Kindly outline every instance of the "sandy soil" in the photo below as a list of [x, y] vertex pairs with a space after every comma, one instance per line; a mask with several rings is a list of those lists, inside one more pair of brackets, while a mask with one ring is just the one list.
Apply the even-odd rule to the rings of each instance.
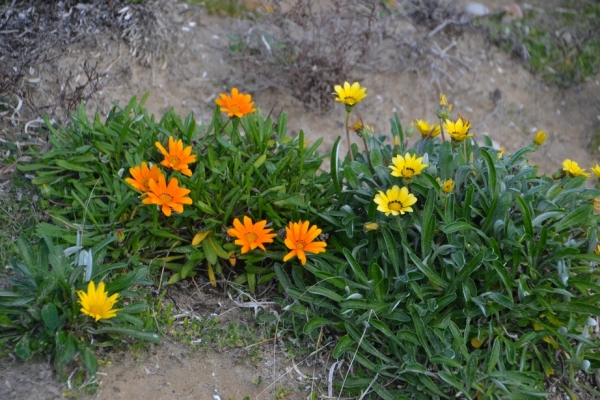
[[[592, 134], [599, 131], [598, 76], [574, 88], [560, 89], [550, 86], [533, 75], [517, 60], [488, 43], [481, 33], [462, 32], [446, 52], [465, 61], [464, 76], [455, 74], [451, 82], [442, 82], [442, 88], [458, 113], [472, 121], [477, 136], [488, 135], [500, 146], [511, 152], [530, 143], [536, 131], [543, 128], [549, 135], [548, 142], [531, 158], [542, 170], [550, 174], [559, 168], [563, 159], [572, 158], [585, 168], [598, 159], [596, 149], [590, 149]], [[163, 12], [158, 26], [168, 35], [159, 56], [148, 63], [141, 63], [132, 57], [129, 45], [114, 35], [97, 35], [62, 49], [59, 60], [60, 67], [80, 75], [83, 60], [96, 60], [106, 82], [102, 91], [87, 103], [105, 115], [114, 100], [123, 105], [134, 95], [140, 96], [149, 91], [151, 95], [146, 107], [156, 115], [171, 107], [181, 114], [193, 112], [199, 122], [208, 123], [213, 110], [215, 96], [234, 85], [247, 92], [257, 85], [244, 79], [246, 73], [227, 61], [223, 51], [228, 44], [227, 34], [238, 25], [236, 21], [208, 15], [204, 9], [174, 2], [160, 2]], [[300, 375], [320, 375], [319, 384], [322, 390], [327, 372], [322, 366], [317, 370], [289, 357], [279, 346], [265, 346], [259, 365], [248, 362], [248, 351], [243, 349], [208, 351], [197, 351], [167, 338], [162, 346], [154, 347], [138, 357], [126, 354], [115, 355], [110, 364], [100, 366], [100, 390], [89, 399], [241, 399], [245, 396], [258, 399], [271, 399], [279, 394], [274, 388], [294, 389], [285, 399], [306, 399], [310, 392], [310, 383]], [[427, 69], [406, 69], [399, 66], [384, 73], [358, 69], [347, 79], [367, 87], [369, 97], [356, 108], [366, 122], [382, 135], [389, 132], [389, 119], [396, 111], [404, 125], [417, 118], [434, 119], [440, 90]], [[339, 106], [322, 115], [311, 112], [299, 101], [281, 90], [270, 89], [252, 94], [258, 106], [267, 112], [273, 107], [285, 109], [289, 116], [289, 127], [293, 133], [304, 128], [310, 142], [323, 138], [322, 154], [328, 152], [337, 136], [344, 134], [344, 110]], [[58, 399], [68, 389], [67, 384], [56, 381], [51, 365], [42, 361], [25, 364], [17, 360], [4, 359], [0, 366], [0, 399]], [[195, 292], [189, 295], [192, 300], [211, 304], [196, 315], [204, 318], [235, 308], [232, 303], [216, 301], [205, 293]], [[428, 32], [408, 24], [400, 28], [413, 35], [426, 35]], [[509, 1], [487, 0], [481, 2], [496, 10]], [[299, 365], [299, 372], [292, 368], [294, 362]], [[254, 384], [261, 376], [264, 383]]]

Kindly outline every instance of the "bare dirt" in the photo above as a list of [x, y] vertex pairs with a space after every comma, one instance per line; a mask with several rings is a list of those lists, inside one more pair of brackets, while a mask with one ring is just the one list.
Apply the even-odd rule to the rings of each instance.
[[[417, 118], [434, 120], [440, 89], [445, 93], [457, 112], [472, 122], [476, 136], [488, 135], [509, 153], [529, 144], [538, 130], [544, 129], [550, 138], [530, 159], [544, 172], [551, 173], [560, 168], [563, 159], [570, 158], [587, 168], [598, 160], [597, 149], [591, 149], [593, 134], [599, 132], [600, 112], [598, 94], [600, 84], [598, 76], [572, 88], [558, 88], [540, 80], [518, 60], [490, 44], [481, 32], [466, 30], [450, 38], [440, 31], [436, 66], [446, 66], [451, 78], [438, 71], [437, 80], [432, 78], [433, 68], [416, 67], [410, 64], [388, 65], [385, 72], [358, 68], [347, 79], [368, 87], [368, 97], [355, 109], [380, 135], [389, 133], [389, 120], [396, 111], [404, 125]], [[302, 128], [311, 142], [323, 137], [322, 154], [327, 153], [337, 137], [344, 134], [344, 107], [335, 107], [324, 114], [312, 113], [297, 98], [278, 88], [252, 92], [261, 85], [246, 78], [248, 72], [229, 62], [225, 52], [229, 42], [227, 34], [241, 26], [236, 20], [207, 15], [206, 9], [177, 2], [159, 1], [145, 3], [153, 12], [141, 18], [143, 28], [124, 38], [101, 27], [66, 45], [58, 45], [50, 54], [58, 60], [58, 71], [49, 71], [40, 65], [27, 82], [29, 92], [49, 97], [62, 77], [72, 74], [70, 85], [74, 88], [86, 79], [82, 66], [86, 60], [95, 61], [105, 87], [87, 101], [88, 108], [105, 116], [114, 101], [124, 106], [133, 95], [151, 94], [146, 107], [157, 116], [172, 106], [181, 115], [193, 112], [197, 121], [209, 123], [216, 96], [234, 86], [252, 94], [257, 106], [267, 113], [273, 106], [277, 114], [282, 107], [289, 117], [289, 129], [296, 134]], [[135, 354], [117, 354], [107, 358], [100, 368], [98, 393], [82, 398], [99, 399], [241, 399], [245, 396], [258, 399], [286, 398], [307, 399], [312, 382], [305, 377], [316, 376], [319, 389], [327, 393], [326, 367], [314, 368], [288, 354], [279, 344], [262, 345], [260, 362], [250, 360], [248, 348], [197, 349], [170, 340], [167, 335], [163, 344]], [[72, 385], [76, 389], [83, 384], [72, 377], [66, 384], [57, 380], [49, 362], [24, 363], [6, 357], [0, 364], [0, 399], [60, 399]], [[91, 13], [97, 7], [112, 14], [106, 16], [106, 26], [125, 24], [127, 13], [140, 12], [138, 6], [114, 0], [115, 13], [103, 2], [87, 3], [78, 8], [76, 2], [65, 2], [55, 13]], [[203, 302], [208, 305], [196, 316], [204, 318], [225, 313], [235, 316], [235, 305], [228, 300], [216, 300], [206, 293], [197, 291], [189, 294], [190, 302]], [[398, 29], [406, 35], [425, 36], [432, 30], [398, 20]], [[482, 0], [490, 9], [496, 10], [510, 1]], [[0, 121], [4, 136], [15, 131], [6, 119]], [[159, 30], [162, 38], [159, 42], [143, 41]], [[447, 63], [454, 59], [462, 60], [460, 71]], [[27, 140], [35, 140], [35, 131], [31, 135]], [[182, 308], [175, 312], [189, 312]]]

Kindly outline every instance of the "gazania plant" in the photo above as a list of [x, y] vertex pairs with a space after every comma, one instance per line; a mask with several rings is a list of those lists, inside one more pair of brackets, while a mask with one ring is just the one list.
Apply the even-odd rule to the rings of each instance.
[[600, 282], [597, 232], [598, 218], [594, 210], [600, 191], [584, 184], [590, 175], [573, 160], [564, 160], [563, 168], [550, 178], [528, 162], [528, 155], [543, 145], [547, 135], [542, 130], [532, 138], [532, 145], [510, 153], [492, 148], [491, 139], [484, 137], [481, 144], [474, 140], [471, 122], [453, 115], [452, 103], [442, 94], [436, 116], [420, 116], [440, 119], [438, 126], [417, 118], [415, 126], [422, 134], [410, 149], [406, 147], [406, 138], [397, 115], [392, 121], [391, 138], [363, 129], [364, 149], [354, 146], [352, 157], [336, 159], [338, 140], [332, 152], [331, 173], [336, 193], [334, 210], [328, 211], [323, 228], [330, 231], [328, 257], [317, 258], [305, 267], [315, 278], [300, 282], [282, 268], [275, 269], [288, 296], [279, 300], [284, 308], [294, 315], [292, 320], [305, 319], [303, 333], [319, 337], [324, 331], [336, 338], [331, 355], [341, 363], [335, 365], [342, 377], [336, 384], [342, 396], [378, 399], [527, 398], [546, 396], [546, 379], [574, 378], [576, 374], [593, 374], [600, 365], [595, 327], [600, 316]]
[[[0, 320], [2, 324], [0, 331], [0, 343], [8, 345], [21, 360], [29, 360], [38, 354], [51, 360], [57, 372], [62, 375], [66, 365], [74, 361], [80, 362], [90, 375], [90, 384], [94, 387], [98, 363], [93, 351], [96, 346], [109, 347], [133, 337], [159, 343], [160, 338], [154, 331], [144, 328], [144, 323], [140, 318], [148, 310], [144, 299], [131, 289], [136, 286], [147, 284], [148, 267], [143, 267], [112, 278], [111, 271], [128, 267], [126, 262], [105, 263], [106, 247], [117, 239], [111, 236], [90, 249], [80, 245], [68, 247], [57, 245], [47, 235], [41, 235], [34, 248], [26, 238], [18, 238], [17, 245], [21, 259], [11, 259], [10, 264], [16, 274], [15, 279], [7, 279], [12, 286], [11, 290], [0, 290]], [[126, 300], [131, 304], [124, 306], [122, 300]]]
[[[62, 268], [69, 272], [49, 280], [45, 277], [62, 269], [42, 263], [14, 264], [24, 278], [13, 282], [13, 290], [0, 293], [0, 322], [10, 327], [3, 339], [23, 358], [48, 350], [63, 364], [76, 358], [76, 352], [91, 372], [91, 337], [114, 337], [127, 322], [136, 337], [149, 338], [151, 324], [128, 314], [137, 303], [124, 304], [132, 285], [152, 283], [159, 289], [187, 278], [227, 289], [240, 284], [250, 293], [263, 286], [281, 307], [275, 315], [261, 314], [263, 321], [273, 320], [286, 335], [308, 335], [318, 342], [328, 337], [327, 355], [338, 361], [332, 367], [332, 388], [338, 396], [377, 399], [479, 399], [544, 397], [546, 379], [567, 379], [565, 386], [574, 385], [576, 375], [596, 373], [600, 365], [596, 332], [600, 310], [599, 244], [597, 237], [600, 190], [586, 186], [588, 177], [598, 186], [600, 166], [590, 166], [592, 175], [571, 158], [551, 177], [529, 164], [528, 155], [543, 146], [549, 135], [539, 130], [528, 146], [510, 153], [493, 147], [489, 137], [478, 142], [473, 123], [455, 114], [459, 112], [442, 93], [435, 115], [416, 116], [405, 132], [396, 114], [389, 135], [373, 131], [366, 117], [350, 124], [350, 115], [369, 97], [358, 81], [332, 87], [332, 94], [344, 109], [348, 155], [339, 160], [340, 136], [328, 156], [318, 154], [320, 140], [308, 145], [302, 131], [295, 137], [287, 136], [287, 115], [265, 117], [250, 96], [235, 88], [218, 96], [210, 125], [198, 126], [192, 115], [182, 119], [170, 110], [157, 123], [135, 98], [124, 108], [115, 106], [104, 120], [89, 120], [82, 105], [69, 128], [56, 128], [47, 120], [52, 149], [32, 164], [19, 165], [20, 170], [36, 173], [34, 181], [48, 201], [46, 211], [54, 223], [44, 222], [36, 230], [46, 244], [58, 241], [72, 253], [92, 248], [77, 260], [95, 260]], [[330, 159], [331, 171], [320, 170], [324, 156]], [[415, 129], [421, 133], [410, 147], [407, 142]], [[51, 348], [39, 348], [51, 336]], [[350, 145], [351, 134], [363, 143]], [[48, 289], [52, 296], [35, 299]], [[31, 345], [33, 336], [44, 339]]]

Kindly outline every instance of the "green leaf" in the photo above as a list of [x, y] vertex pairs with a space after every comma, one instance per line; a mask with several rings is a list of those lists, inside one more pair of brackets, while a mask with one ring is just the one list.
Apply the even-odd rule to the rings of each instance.
[[436, 198], [436, 194], [434, 189], [430, 189], [427, 198], [423, 211], [422, 215], [421, 236], [421, 253], [422, 257], [426, 257], [431, 251], [436, 226], [435, 222], [436, 222], [435, 216], [433, 215], [434, 205], [434, 201]]
[[353, 189], [359, 189], [360, 187], [360, 182], [356, 174], [350, 165], [346, 165], [344, 168], [344, 176], [349, 186]]
[[453, 164], [454, 158], [452, 153], [453, 153], [450, 141], [444, 141], [440, 147], [439, 159], [440, 177], [442, 181], [450, 179], [453, 177], [454, 169]]
[[498, 191], [497, 190], [497, 175], [493, 158], [489, 153], [487, 149], [481, 147], [481, 154], [484, 158], [487, 164], [488, 168], [488, 184], [490, 192], [492, 196], [496, 196]]
[[129, 289], [133, 284], [147, 283], [143, 280], [147, 277], [149, 271], [149, 267], [145, 266], [131, 271], [125, 275], [118, 278], [112, 282], [106, 285], [106, 291], [111, 295], [115, 293], [118, 293], [126, 289]]
[[420, 271], [430, 280], [432, 284], [436, 285], [444, 289], [448, 285], [446, 281], [432, 268], [419, 259], [412, 251], [410, 247], [403, 241], [402, 246], [403, 244], [404, 249]]
[[435, 364], [441, 364], [456, 368], [462, 368], [463, 364], [460, 362], [456, 360], [451, 359], [436, 355], [431, 357], [430, 361]]
[[397, 344], [401, 343], [391, 330], [386, 324], [380, 321], [372, 319], [369, 323], [372, 326], [384, 334], [388, 339]]
[[185, 241], [184, 239], [170, 232], [159, 229], [149, 229], [150, 233], [155, 236], [169, 239], [173, 239], [181, 241]]
[[576, 313], [586, 315], [600, 316], [600, 308], [596, 306], [579, 302], [565, 302], [561, 303], [552, 304], [551, 307], [554, 311], [560, 311], [572, 313]]
[[92, 328], [88, 331], [93, 334], [101, 334], [114, 333], [121, 334], [132, 337], [145, 340], [156, 343], [160, 343], [160, 339], [159, 335], [154, 332], [139, 328], [131, 326], [109, 326], [111, 327]]
[[78, 172], [83, 172], [92, 173], [95, 171], [91, 169], [77, 164], [76, 164], [63, 160], [56, 159], [55, 162], [56, 165], [67, 170]]
[[95, 375], [98, 369], [98, 363], [96, 358], [93, 353], [86, 349], [81, 349], [80, 351], [82, 363], [86, 369], [91, 375]]
[[356, 343], [355, 342], [350, 336], [346, 335], [342, 337], [341, 337], [334, 349], [332, 353], [333, 357], [337, 359], [341, 358], [346, 351], [352, 346]]
[[384, 297], [387, 293], [387, 287], [386, 289], [382, 270], [376, 262], [374, 258], [369, 267], [368, 272], [368, 276], [369, 280], [373, 281], [374, 291], [376, 301], [383, 301]]
[[453, 293], [456, 289], [461, 287], [470, 277], [474, 270], [481, 265], [484, 256], [483, 252], [478, 252], [476, 256], [466, 265], [462, 267], [455, 279], [451, 282], [450, 286], [447, 291], [449, 293]]
[[484, 238], [488, 237], [480, 230], [469, 224], [463, 220], [459, 220], [446, 225], [441, 227], [442, 231], [446, 234], [451, 234], [457, 232], [474, 231]]
[[345, 322], [344, 325], [348, 333], [357, 344], [364, 350], [374, 356], [379, 360], [385, 363], [391, 363], [392, 361], [378, 350], [367, 340], [365, 340], [365, 332], [360, 332], [353, 324], [349, 322]]
[[501, 348], [501, 340], [497, 337], [496, 337], [489, 356], [487, 360], [486, 373], [489, 374], [495, 369], [499, 359]]
[[567, 215], [560, 219], [554, 224], [554, 228], [559, 232], [566, 229], [570, 229], [574, 226], [580, 225], [586, 221], [592, 213], [592, 205], [580, 205]]
[[211, 235], [209, 235], [206, 239], [214, 251], [217, 256], [222, 259], [227, 260], [229, 259], [229, 254], [224, 250], [219, 242]]
[[326, 319], [321, 317], [313, 317], [306, 323], [303, 329], [303, 333], [305, 334], [309, 334], [313, 332], [315, 330], [325, 325], [327, 325], [331, 324], [331, 320]]
[[397, 243], [388, 227], [382, 227], [381, 229], [386, 247], [386, 253], [394, 270], [396, 276], [400, 276], [400, 258], [399, 251]]
[[55, 305], [51, 303], [48, 303], [43, 306], [41, 311], [41, 315], [44, 322], [46, 328], [52, 332], [53, 332], [57, 329], [59, 321], [58, 320], [58, 311]]
[[488, 295], [489, 298], [493, 300], [497, 303], [503, 306], [503, 307], [512, 309], [514, 307], [514, 303], [512, 299], [505, 295], [495, 292]]
[[26, 265], [30, 274], [36, 270], [37, 264], [37, 260], [33, 248], [30, 243], [27, 239], [23, 237], [19, 237], [17, 241], [17, 246], [20, 257], [25, 265]]
[[204, 253], [205, 256], [208, 262], [213, 265], [217, 263], [218, 262], [218, 258], [216, 253], [214, 249], [211, 245], [208, 240], [203, 240], [202, 242], [202, 246]]
[[69, 332], [65, 336], [65, 341], [61, 346], [57, 346], [56, 352], [58, 357], [60, 357], [61, 364], [66, 364], [70, 362], [76, 354], [77, 350], [77, 341], [73, 334]]
[[367, 278], [364, 272], [358, 262], [347, 248], [343, 248], [343, 253], [347, 260], [356, 278], [358, 279], [359, 283], [370, 286]]
[[454, 376], [449, 373], [445, 371], [439, 371], [438, 373], [440, 378], [451, 385], [459, 391], [463, 393], [463, 394], [467, 394], [468, 392]]
[[331, 152], [331, 166], [330, 168], [331, 172], [331, 176], [332, 182], [334, 186], [336, 194], [339, 196], [342, 192], [341, 185], [338, 173], [340, 169], [339, 160], [339, 152], [340, 146], [341, 136], [338, 136], [333, 145]]
[[306, 289], [310, 293], [315, 294], [326, 297], [338, 303], [342, 301], [342, 296], [341, 296], [333, 291], [320, 286], [311, 286]]
[[531, 216], [530, 209], [521, 196], [516, 196], [517, 203], [521, 211], [523, 218], [523, 222], [525, 230], [528, 235], [533, 238], [534, 234], [533, 229], [532, 217]]
[[47, 298], [56, 288], [59, 282], [59, 278], [58, 278], [57, 274], [52, 273], [46, 276], [39, 286], [36, 295], [36, 299], [35, 304], [38, 305], [44, 302]]
[[29, 333], [25, 333], [17, 343], [14, 349], [16, 355], [22, 359], [22, 360], [27, 361], [32, 358], [34, 353], [31, 349], [31, 337]]

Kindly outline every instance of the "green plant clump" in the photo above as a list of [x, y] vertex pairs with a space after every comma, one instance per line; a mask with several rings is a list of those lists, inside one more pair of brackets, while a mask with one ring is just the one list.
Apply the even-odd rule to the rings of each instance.
[[[152, 283], [146, 279], [149, 267], [142, 267], [130, 272], [113, 276], [112, 271], [125, 268], [127, 264], [122, 262], [105, 264], [106, 246], [115, 240], [115, 236], [110, 236], [92, 248], [86, 250], [80, 245], [70, 247], [56, 246], [48, 236], [42, 234], [34, 249], [27, 238], [19, 238], [17, 245], [21, 260], [14, 258], [10, 260], [10, 266], [16, 276], [7, 280], [12, 286], [12, 290], [0, 290], [0, 343], [13, 349], [15, 354], [23, 360], [29, 360], [36, 354], [52, 359], [57, 373], [62, 374], [65, 365], [78, 357], [81, 363], [94, 379], [99, 364], [92, 350], [96, 347], [107, 347], [119, 345], [124, 335], [159, 343], [159, 336], [145, 327], [143, 321], [134, 315], [145, 312], [147, 305], [133, 289], [135, 285]], [[105, 318], [94, 321], [79, 311], [83, 303], [79, 294], [84, 291], [84, 284], [91, 280], [101, 281], [110, 279], [106, 291], [134, 301], [118, 310], [118, 316]], [[95, 311], [96, 302], [91, 302], [91, 310]]]
[[[104, 256], [111, 264], [127, 258], [128, 277], [146, 265], [159, 288], [165, 271], [169, 283], [193, 278], [202, 269], [213, 285], [235, 281], [253, 291], [270, 282], [276, 282], [279, 315], [263, 314], [262, 321], [275, 320], [291, 333], [334, 338], [329, 348], [343, 377], [334, 383], [341, 395], [383, 399], [533, 398], [546, 396], [544, 380], [563, 376], [575, 383], [575, 373], [592, 374], [600, 365], [594, 328], [600, 315], [600, 284], [597, 227], [600, 190], [584, 185], [589, 175], [573, 161], [565, 160], [563, 169], [553, 176], [540, 175], [527, 156], [544, 144], [545, 134], [540, 131], [530, 145], [511, 154], [493, 149], [487, 137], [481, 145], [471, 138], [469, 121], [451, 117], [451, 105], [442, 97], [436, 127], [420, 120], [415, 127], [424, 134], [411, 149], [405, 143], [414, 126], [404, 132], [397, 115], [391, 121], [392, 145], [360, 121], [349, 127], [363, 139], [364, 151], [354, 145], [343, 160], [338, 157], [340, 137], [331, 153], [331, 173], [318, 171], [323, 159], [317, 152], [320, 140], [308, 147], [303, 135], [288, 137], [284, 113], [275, 121], [253, 109], [250, 97], [233, 90], [231, 98], [223, 94], [209, 127], [198, 127], [190, 115], [184, 121], [170, 110], [157, 123], [134, 98], [126, 108], [115, 107], [102, 123], [97, 115], [91, 122], [81, 106], [70, 128], [48, 126], [53, 149], [19, 169], [36, 172], [35, 183], [53, 206], [48, 209], [54, 223], [40, 224], [38, 231], [47, 244], [50, 237], [83, 246], [105, 246]], [[335, 89], [349, 116], [366, 95], [363, 87], [348, 84]], [[132, 180], [145, 161], [154, 178]], [[181, 149], [160, 150], [168, 142], [181, 144]], [[11, 319], [15, 330], [26, 323]]]
[[600, 62], [600, 6], [597, 2], [582, 0], [565, 5], [566, 8], [549, 8], [545, 10], [532, 7], [524, 10], [522, 20], [513, 20], [507, 23], [502, 23], [501, 19], [509, 16], [499, 14], [481, 22], [489, 31], [491, 39], [496, 42], [506, 51], [511, 51], [527, 60], [533, 69], [549, 80], [564, 86], [576, 84], [597, 73]]

